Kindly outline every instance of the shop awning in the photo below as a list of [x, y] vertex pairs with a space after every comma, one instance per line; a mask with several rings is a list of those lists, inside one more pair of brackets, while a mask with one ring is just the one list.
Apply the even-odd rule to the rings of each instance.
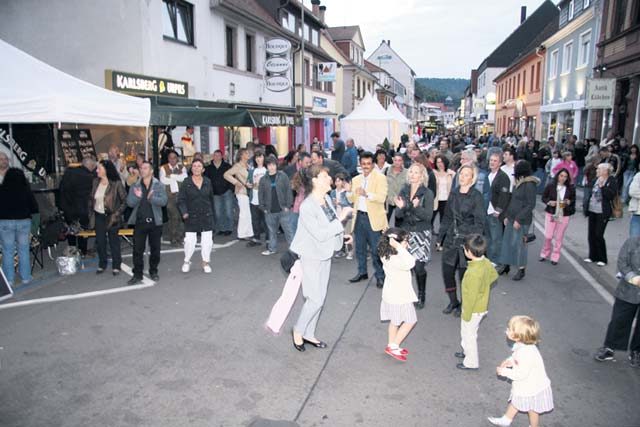
[[35, 58], [0, 39], [0, 56], [4, 60], [0, 72], [0, 123], [75, 123], [146, 127], [149, 123], [150, 106], [148, 100], [117, 93], [94, 85], [67, 74]]
[[256, 127], [256, 123], [248, 110], [244, 109], [229, 108], [228, 104], [211, 102], [202, 100], [184, 99], [165, 97], [151, 97], [151, 115], [150, 124], [162, 126], [216, 126]]

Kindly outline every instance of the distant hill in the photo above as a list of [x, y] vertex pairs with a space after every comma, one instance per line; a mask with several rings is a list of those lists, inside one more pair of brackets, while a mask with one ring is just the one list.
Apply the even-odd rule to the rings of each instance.
[[464, 91], [469, 84], [469, 79], [451, 78], [416, 78], [416, 95], [424, 100], [428, 102], [443, 102], [447, 96], [451, 96], [456, 104], [464, 95]]

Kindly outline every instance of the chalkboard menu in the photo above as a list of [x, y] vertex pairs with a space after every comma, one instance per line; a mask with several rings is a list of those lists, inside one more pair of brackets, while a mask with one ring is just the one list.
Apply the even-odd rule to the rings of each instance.
[[3, 299], [11, 298], [13, 295], [13, 291], [4, 274], [1, 268], [0, 270], [0, 301], [5, 300]]
[[58, 132], [58, 138], [63, 156], [66, 166], [81, 163], [83, 158], [88, 155], [92, 155], [94, 158], [97, 157], [94, 144], [89, 129], [60, 129]]

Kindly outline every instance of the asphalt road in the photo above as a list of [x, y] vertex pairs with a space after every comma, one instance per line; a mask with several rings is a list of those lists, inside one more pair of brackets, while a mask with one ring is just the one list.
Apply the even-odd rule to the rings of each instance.
[[[103, 296], [0, 310], [0, 425], [5, 426], [358, 426], [487, 426], [486, 417], [502, 414], [511, 386], [495, 376], [495, 366], [509, 354], [504, 334], [507, 319], [513, 314], [529, 314], [540, 320], [544, 337], [540, 347], [553, 388], [556, 410], [542, 417], [544, 426], [640, 427], [640, 370], [629, 368], [625, 353], [618, 354], [618, 362], [602, 364], [593, 361], [592, 354], [602, 343], [611, 307], [563, 258], [558, 266], [537, 262], [540, 240], [530, 244], [528, 276], [521, 283], [502, 277], [492, 293], [489, 314], [479, 329], [480, 371], [459, 372], [453, 353], [459, 349], [459, 319], [440, 314], [447, 302], [442, 285], [439, 252], [429, 269], [427, 307], [418, 313], [418, 324], [406, 342], [410, 358], [404, 365], [385, 355], [386, 325], [379, 322], [380, 291], [373, 285], [345, 283], [356, 272], [355, 261], [334, 260], [328, 299], [319, 323], [318, 337], [331, 344], [325, 351], [311, 348], [301, 355], [291, 346], [290, 329], [300, 309], [300, 299], [280, 336], [271, 336], [262, 326], [285, 281], [277, 257], [261, 257], [259, 248], [248, 249], [240, 242], [213, 253], [213, 275], [202, 274], [197, 267], [189, 274], [180, 273], [181, 253], [162, 255], [159, 284], [151, 288]], [[20, 299], [38, 298], [121, 286], [128, 277], [97, 276], [89, 270], [25, 293]], [[526, 415], [518, 416], [513, 426], [528, 426]]]

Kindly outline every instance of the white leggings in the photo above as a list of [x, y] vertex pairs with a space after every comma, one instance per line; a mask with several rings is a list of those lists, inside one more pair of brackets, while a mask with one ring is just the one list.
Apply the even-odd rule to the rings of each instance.
[[[203, 262], [209, 263], [213, 244], [213, 231], [206, 231], [201, 233], [201, 253]], [[185, 262], [189, 262], [192, 256], [195, 251], [197, 240], [197, 232], [186, 232], [184, 242]]]

